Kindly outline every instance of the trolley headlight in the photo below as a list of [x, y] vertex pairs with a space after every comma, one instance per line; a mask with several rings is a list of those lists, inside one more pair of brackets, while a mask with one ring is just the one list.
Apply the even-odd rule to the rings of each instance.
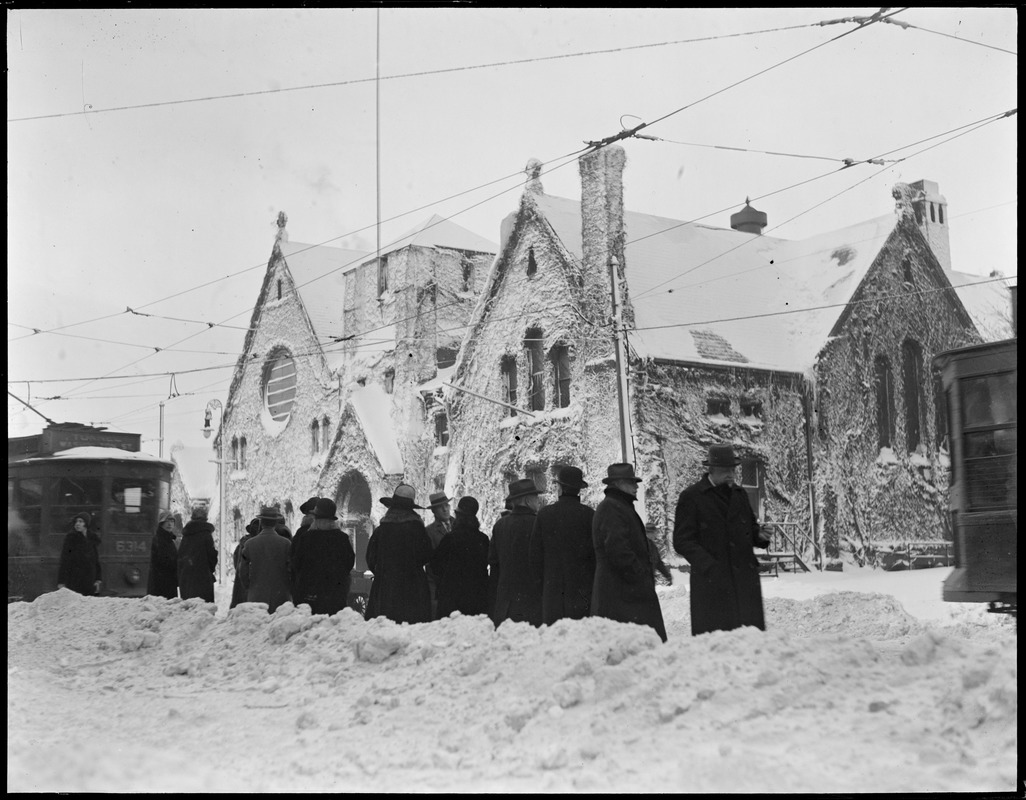
[[141, 571], [135, 567], [130, 567], [124, 570], [123, 576], [126, 582], [131, 586], [137, 585], [141, 580]]

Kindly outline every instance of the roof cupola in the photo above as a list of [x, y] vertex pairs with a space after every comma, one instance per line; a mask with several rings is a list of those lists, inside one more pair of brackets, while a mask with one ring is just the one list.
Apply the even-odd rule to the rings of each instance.
[[750, 204], [750, 199], [746, 197], [746, 202], [744, 208], [730, 217], [730, 224], [732, 229], [742, 232], [757, 234], [761, 234], [768, 222], [768, 218], [766, 213], [754, 209]]

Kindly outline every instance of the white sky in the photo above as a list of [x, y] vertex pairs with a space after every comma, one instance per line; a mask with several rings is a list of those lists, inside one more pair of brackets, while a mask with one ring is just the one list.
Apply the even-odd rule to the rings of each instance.
[[[20, 10], [8, 12], [8, 389], [56, 421], [88, 422], [144, 434], [144, 450], [158, 452], [159, 402], [165, 400], [165, 457], [175, 441], [201, 446], [202, 409], [211, 398], [224, 399], [272, 244], [278, 210], [287, 211], [291, 240], [374, 249], [376, 212], [376, 42], [380, 36], [380, 76], [458, 70], [380, 81], [380, 217], [383, 244], [437, 212], [497, 242], [500, 220], [517, 205], [527, 159], [555, 160], [640, 121], [654, 123], [641, 132], [667, 140], [843, 159], [910, 157], [906, 162], [836, 171], [840, 162], [641, 140], [626, 140], [625, 198], [629, 209], [724, 227], [747, 196], [770, 217], [769, 234], [797, 240], [886, 213], [894, 207], [889, 188], [897, 181], [936, 180], [949, 205], [953, 267], [962, 272], [1016, 274], [1017, 117], [1002, 119], [938, 147], [937, 136], [1017, 106], [1017, 16], [1013, 8], [909, 9], [895, 17], [918, 28], [878, 23], [824, 45], [857, 26], [847, 23], [744, 36], [737, 34], [873, 14], [876, 8], [702, 10], [389, 8], [322, 10]], [[548, 194], [580, 197], [576, 163], [541, 176]], [[36, 432], [43, 420], [8, 397], [9, 436]], [[126, 306], [151, 314], [232, 325], [229, 329], [126, 314]], [[43, 382], [112, 374], [125, 380]], [[59, 333], [29, 334], [115, 314]], [[172, 101], [260, 92], [265, 94], [182, 103]], [[552, 58], [615, 48], [620, 52]], [[525, 59], [533, 63], [475, 67]]]

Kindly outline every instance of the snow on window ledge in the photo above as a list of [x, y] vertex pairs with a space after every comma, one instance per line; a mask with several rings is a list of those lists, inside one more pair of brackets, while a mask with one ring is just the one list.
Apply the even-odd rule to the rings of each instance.
[[500, 421], [498, 427], [501, 429], [505, 429], [517, 427], [523, 419], [519, 416], [509, 416]]
[[446, 457], [449, 452], [449, 447], [446, 445], [441, 445], [435, 447], [432, 453], [432, 457]]
[[239, 480], [243, 480], [247, 478], [247, 473], [245, 469], [232, 469], [229, 474], [229, 480], [234, 481]]
[[884, 466], [897, 465], [899, 461], [891, 447], [882, 447], [876, 460], [877, 465]]
[[754, 431], [759, 431], [763, 429], [764, 421], [754, 416], [744, 416], [739, 418], [738, 423]]
[[273, 419], [265, 406], [261, 410], [261, 424], [265, 431], [272, 437], [277, 437], [287, 426], [291, 416], [281, 421], [277, 421]]
[[715, 414], [707, 415], [707, 419], [713, 424], [722, 426], [730, 424], [730, 419], [722, 414], [719, 413]]

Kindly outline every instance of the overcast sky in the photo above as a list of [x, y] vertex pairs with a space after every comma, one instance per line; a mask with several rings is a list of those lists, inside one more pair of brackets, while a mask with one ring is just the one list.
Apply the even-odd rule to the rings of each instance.
[[[968, 274], [1017, 273], [1017, 116], [996, 119], [1017, 105], [1017, 18], [1015, 8], [911, 9], [863, 28], [844, 19], [873, 15], [877, 8], [778, 9], [764, 10], [387, 8], [319, 10], [8, 10], [8, 389], [54, 420], [91, 423], [144, 434], [144, 450], [158, 453], [159, 403], [165, 401], [165, 458], [174, 442], [200, 446], [203, 409], [210, 398], [224, 400], [273, 242], [278, 211], [286, 211], [291, 241], [374, 249], [379, 231], [383, 244], [438, 213], [496, 242], [501, 219], [516, 208], [529, 158], [547, 162], [542, 182], [548, 194], [580, 198], [577, 164], [564, 157], [595, 141], [646, 121], [648, 139], [626, 140], [625, 202], [631, 210], [725, 227], [748, 195], [769, 217], [768, 235], [797, 240], [891, 212], [895, 181], [935, 180], [949, 205], [953, 267]], [[8, 397], [9, 436], [37, 432], [44, 420]], [[841, 170], [843, 158], [887, 160]]]

